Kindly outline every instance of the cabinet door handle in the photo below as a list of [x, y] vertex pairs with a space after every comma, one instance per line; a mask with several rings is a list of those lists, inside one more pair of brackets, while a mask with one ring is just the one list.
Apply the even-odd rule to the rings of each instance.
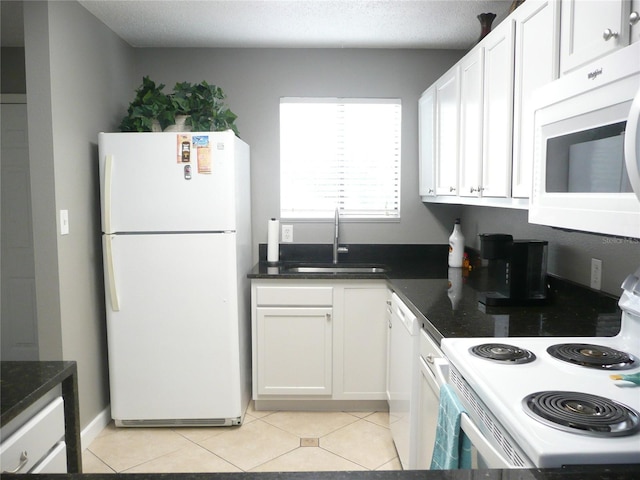
[[631, 12], [629, 19], [629, 24], [632, 26], [636, 24], [640, 21], [640, 15], [638, 12], [634, 11], [635, 12]]
[[456, 187], [450, 186], [449, 191], [452, 192], [456, 191]]
[[1, 473], [6, 474], [15, 474], [19, 472], [26, 466], [29, 461], [27, 451], [23, 451], [20, 456], [20, 462], [16, 468], [10, 471], [4, 471]]
[[331, 315], [330, 313], [326, 313], [326, 319], [327, 321], [331, 321]]
[[609, 30], [608, 28], [604, 30], [603, 35], [603, 39], [606, 41], [610, 40], [612, 38], [618, 37], [618, 32], [613, 32], [610, 28]]

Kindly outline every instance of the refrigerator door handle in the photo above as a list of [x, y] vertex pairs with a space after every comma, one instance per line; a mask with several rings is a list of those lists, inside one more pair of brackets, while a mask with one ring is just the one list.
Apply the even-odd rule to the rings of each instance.
[[104, 212], [103, 213], [104, 225], [103, 225], [105, 233], [112, 233], [111, 224], [111, 201], [112, 179], [113, 157], [112, 155], [106, 155], [105, 162], [104, 187], [103, 194], [104, 194], [103, 203]]
[[119, 302], [116, 285], [113, 258], [112, 243], [114, 235], [104, 235], [105, 243], [105, 249], [107, 277], [109, 291], [112, 310], [115, 311], [119, 311]]

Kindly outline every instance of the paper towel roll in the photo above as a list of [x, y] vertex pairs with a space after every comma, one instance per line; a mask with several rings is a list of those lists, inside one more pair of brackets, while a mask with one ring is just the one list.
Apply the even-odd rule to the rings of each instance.
[[268, 230], [267, 253], [267, 261], [270, 263], [277, 263], [279, 260], [279, 222], [276, 218], [271, 218], [268, 223]]

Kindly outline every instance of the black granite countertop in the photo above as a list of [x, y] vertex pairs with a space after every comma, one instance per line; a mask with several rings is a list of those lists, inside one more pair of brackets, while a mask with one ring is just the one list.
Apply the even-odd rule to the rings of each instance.
[[[444, 337], [570, 336], [613, 336], [619, 331], [621, 313], [617, 305], [618, 298], [551, 276], [547, 277], [549, 287], [547, 304], [539, 306], [521, 306], [487, 307], [478, 301], [480, 294], [488, 288], [487, 268], [474, 268], [470, 272], [459, 269], [449, 269], [447, 265], [448, 245], [349, 245], [349, 253], [339, 259], [341, 264], [385, 265], [388, 269], [387, 273], [345, 274], [310, 274], [292, 273], [289, 267], [304, 263], [331, 263], [331, 245], [282, 245], [279, 263], [271, 267], [265, 262], [259, 262], [248, 276], [252, 279], [383, 279], [420, 318], [423, 326], [438, 343]], [[266, 250], [261, 249], [261, 258], [266, 257]], [[458, 285], [458, 290], [452, 289], [451, 285]], [[479, 264], [475, 257], [472, 263]]]
[[1, 361], [0, 366], [0, 394], [1, 426], [4, 427], [29, 407], [59, 385], [63, 399], [67, 468], [67, 472], [82, 473], [82, 457], [80, 433], [79, 405], [77, 373], [77, 365], [75, 361]]
[[5, 425], [38, 399], [62, 382], [71, 375], [75, 375], [77, 370], [76, 362], [70, 361], [31, 362], [25, 361], [1, 361], [0, 366], [0, 395], [1, 425]]
[[[255, 473], [181, 473], [123, 474], [38, 474], [38, 480], [253, 480], [257, 479], [266, 480], [638, 480], [640, 476], [640, 465], [616, 465], [614, 466], [597, 466], [550, 469], [470, 470], [425, 471], [421, 470], [399, 471], [352, 471], [330, 472], [277, 472]], [[4, 480], [19, 480], [24, 477], [17, 475], [3, 475]]]

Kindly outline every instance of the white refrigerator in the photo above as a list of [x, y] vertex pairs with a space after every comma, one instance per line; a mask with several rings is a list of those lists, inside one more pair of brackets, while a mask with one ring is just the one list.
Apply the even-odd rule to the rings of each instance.
[[153, 133], [99, 133], [99, 147], [102, 229], [111, 413], [117, 426], [208, 426], [241, 424], [250, 398], [250, 291], [247, 275], [252, 263], [250, 201], [249, 146], [230, 132]]

